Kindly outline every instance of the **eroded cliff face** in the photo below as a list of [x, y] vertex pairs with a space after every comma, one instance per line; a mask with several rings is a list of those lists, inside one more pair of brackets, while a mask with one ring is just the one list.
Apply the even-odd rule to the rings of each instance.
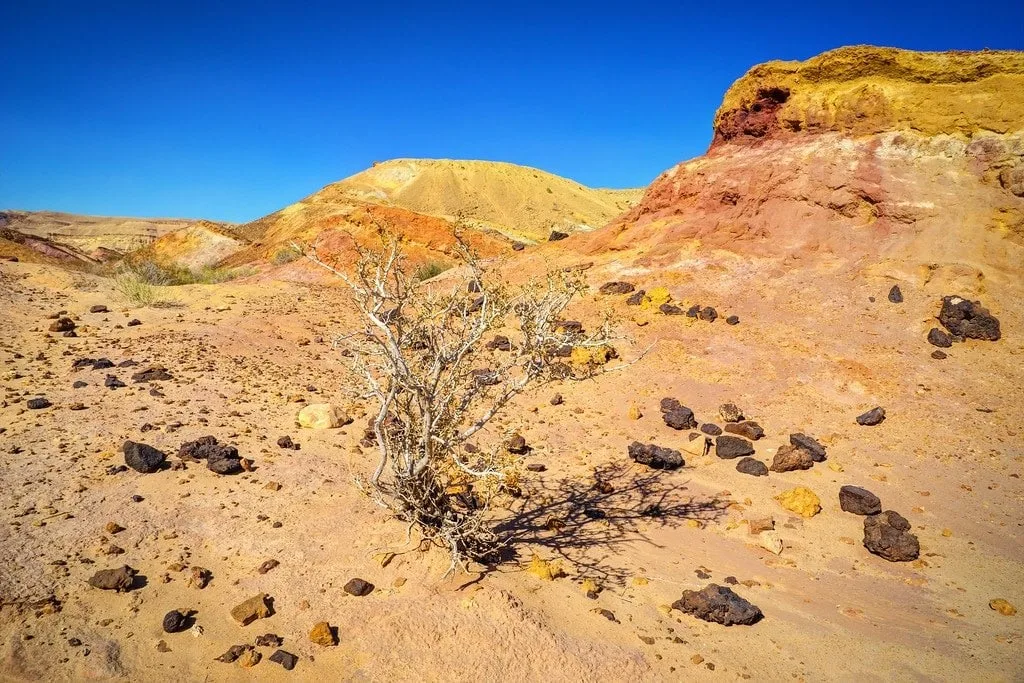
[[715, 119], [715, 138], [707, 154], [675, 166], [654, 181], [639, 204], [589, 241], [588, 250], [632, 250], [637, 264], [670, 265], [681, 253], [710, 247], [748, 255], [800, 257], [817, 253], [863, 262], [935, 265], [965, 272], [1001, 272], [1008, 278], [1019, 275], [1024, 261], [1024, 52], [919, 53], [883, 48], [854, 47], [833, 51], [804, 62], [774, 62], [756, 67], [731, 87]]
[[774, 61], [753, 68], [730, 88], [714, 118], [714, 147], [727, 142], [751, 143], [768, 138], [784, 138], [829, 131], [857, 135], [897, 131], [912, 131], [925, 135], [949, 134], [967, 137], [984, 132], [1005, 134], [1024, 128], [1024, 53], [1007, 51], [922, 53], [895, 49], [858, 46], [836, 49], [803, 62]]

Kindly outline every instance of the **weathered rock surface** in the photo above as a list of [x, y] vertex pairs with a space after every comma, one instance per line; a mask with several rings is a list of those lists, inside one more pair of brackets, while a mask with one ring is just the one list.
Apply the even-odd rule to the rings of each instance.
[[803, 448], [789, 444], [785, 444], [779, 448], [774, 457], [770, 470], [776, 472], [785, 472], [810, 469], [815, 462], [810, 452]]
[[764, 430], [757, 422], [751, 421], [745, 421], [743, 422], [726, 424], [725, 431], [734, 434], [736, 434], [752, 441], [756, 441], [764, 436]]
[[685, 463], [680, 451], [658, 446], [653, 444], [644, 444], [634, 441], [628, 447], [628, 454], [631, 459], [639, 464], [647, 465], [653, 469], [675, 469], [682, 467]]
[[827, 455], [825, 447], [812, 437], [800, 433], [790, 434], [790, 443], [794, 446], [802, 448], [810, 453], [812, 459], [816, 462], [822, 462], [827, 459]]
[[660, 406], [665, 424], [674, 429], [678, 430], [695, 429], [697, 426], [693, 411], [689, 408], [680, 404], [676, 399], [666, 398], [661, 401]]
[[715, 451], [718, 458], [729, 459], [754, 455], [755, 450], [749, 441], [740, 437], [724, 435], [716, 438], [715, 445]]
[[138, 570], [124, 564], [122, 567], [97, 571], [87, 582], [92, 586], [104, 590], [112, 590], [118, 592], [122, 592], [129, 591], [133, 586]]
[[703, 620], [728, 626], [735, 625], [751, 625], [759, 621], [764, 616], [759, 608], [736, 594], [732, 589], [712, 583], [699, 591], [685, 590], [681, 598], [672, 604], [673, 608]]
[[301, 427], [313, 429], [333, 429], [349, 424], [352, 420], [343, 410], [331, 404], [326, 403], [322, 404], [313, 404], [306, 406], [299, 411], [297, 421]]
[[942, 301], [942, 305], [938, 318], [941, 324], [952, 334], [959, 337], [993, 341], [999, 340], [1001, 335], [999, 320], [993, 316], [977, 301], [971, 301], [959, 296], [945, 296]]
[[820, 499], [814, 492], [805, 487], [796, 487], [780, 494], [774, 497], [784, 508], [801, 516], [807, 518], [813, 517], [821, 511]]
[[842, 510], [851, 513], [861, 515], [873, 515], [881, 512], [881, 503], [879, 498], [871, 492], [863, 488], [850, 485], [846, 485], [840, 488], [839, 497], [840, 505]]
[[857, 424], [864, 426], [876, 426], [885, 420], [886, 413], [883, 407], [877, 407], [860, 415], [856, 419]]
[[366, 580], [359, 578], [352, 578], [344, 585], [343, 590], [349, 594], [358, 597], [366, 596], [374, 590], [374, 585]]
[[255, 595], [232, 608], [231, 613], [232, 618], [240, 625], [245, 626], [258, 619], [269, 617], [271, 615], [271, 611], [267, 601], [268, 596], [264, 593]]
[[761, 461], [751, 457], [745, 457], [737, 462], [736, 471], [753, 476], [767, 476], [769, 472], [768, 467]]
[[920, 553], [920, 546], [917, 537], [910, 532], [910, 523], [903, 517], [892, 510], [865, 517], [864, 522], [864, 534], [863, 545], [872, 553], [892, 562], [903, 562], [916, 560]]
[[324, 620], [315, 624], [310, 633], [309, 638], [312, 643], [325, 647], [335, 646], [338, 641], [330, 624]]
[[122, 449], [125, 457], [125, 464], [140, 473], [152, 473], [158, 471], [163, 465], [166, 459], [166, 455], [155, 448], [146, 444], [129, 441], [124, 442]]

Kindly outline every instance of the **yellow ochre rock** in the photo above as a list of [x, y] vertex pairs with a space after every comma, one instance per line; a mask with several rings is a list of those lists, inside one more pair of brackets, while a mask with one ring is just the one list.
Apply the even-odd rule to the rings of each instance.
[[980, 131], [1003, 133], [1024, 129], [1024, 51], [924, 52], [869, 46], [851, 46], [828, 51], [805, 61], [772, 61], [754, 67], [732, 85], [715, 116], [715, 142], [831, 131], [858, 134], [910, 130], [923, 135], [949, 134], [965, 137]]
[[566, 575], [561, 563], [556, 561], [552, 562], [544, 560], [538, 555], [534, 554], [530, 565], [526, 571], [543, 580], [550, 581]]
[[819, 513], [821, 509], [820, 498], [812, 491], [805, 487], [796, 487], [796, 488], [786, 491], [774, 497], [784, 508], [809, 519]]
[[351, 423], [351, 419], [344, 411], [331, 404], [312, 404], [303, 408], [298, 414], [297, 421], [301, 427], [316, 429], [326, 429], [335, 428]]

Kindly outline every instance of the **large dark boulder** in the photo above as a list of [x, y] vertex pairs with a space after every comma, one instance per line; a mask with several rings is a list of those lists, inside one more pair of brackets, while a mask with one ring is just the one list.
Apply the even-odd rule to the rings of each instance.
[[759, 608], [739, 596], [729, 588], [712, 583], [699, 591], [684, 590], [681, 598], [673, 603], [672, 607], [703, 620], [728, 626], [735, 625], [752, 625], [764, 616]]
[[134, 442], [129, 440], [123, 444], [123, 450], [126, 465], [141, 473], [152, 473], [158, 471], [163, 465], [166, 459], [166, 455], [162, 452], [155, 448], [146, 444]]
[[903, 517], [892, 510], [865, 517], [864, 522], [864, 534], [863, 545], [871, 552], [891, 562], [904, 562], [916, 560], [920, 553], [920, 546], [917, 537], [910, 532], [910, 523]]
[[942, 306], [938, 318], [942, 325], [954, 335], [966, 338], [994, 341], [999, 340], [1001, 335], [999, 320], [995, 317], [977, 301], [973, 302], [958, 296], [944, 296], [942, 302]]
[[682, 467], [685, 463], [680, 451], [658, 446], [653, 444], [643, 444], [635, 441], [628, 446], [628, 454], [630, 458], [639, 464], [647, 465], [653, 469], [675, 469]]

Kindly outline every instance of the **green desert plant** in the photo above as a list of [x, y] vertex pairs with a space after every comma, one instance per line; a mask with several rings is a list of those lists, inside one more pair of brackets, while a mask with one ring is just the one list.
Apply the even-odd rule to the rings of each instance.
[[298, 249], [292, 246], [288, 246], [277, 251], [272, 259], [273, 264], [278, 265], [283, 265], [294, 261], [302, 255]]
[[136, 273], [132, 271], [123, 271], [115, 276], [114, 281], [116, 290], [132, 305], [146, 307], [153, 305], [157, 300], [155, 287], [143, 279]]
[[414, 277], [416, 281], [423, 281], [428, 280], [448, 270], [449, 266], [436, 261], [432, 261], [419, 267], [416, 271]]

